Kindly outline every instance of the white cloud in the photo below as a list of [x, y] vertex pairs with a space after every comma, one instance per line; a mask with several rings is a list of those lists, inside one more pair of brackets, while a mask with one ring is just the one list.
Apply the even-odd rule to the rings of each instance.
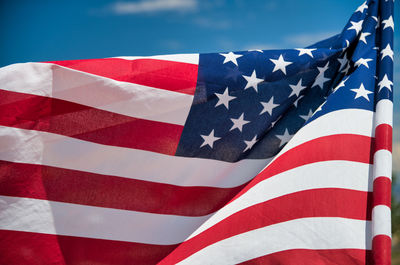
[[336, 32], [314, 32], [312, 33], [304, 33], [288, 36], [284, 39], [285, 43], [289, 45], [291, 48], [304, 47], [311, 45], [319, 41], [332, 37], [338, 33]]
[[206, 28], [210, 28], [222, 30], [224, 29], [228, 29], [232, 27], [232, 25], [231, 21], [225, 20], [215, 20], [210, 18], [202, 17], [198, 17], [193, 20], [193, 22], [197, 25]]
[[171, 51], [175, 52], [179, 50], [184, 48], [184, 46], [180, 41], [176, 40], [165, 40], [160, 42], [160, 48], [165, 48]]
[[197, 0], [142, 0], [137, 2], [118, 2], [113, 5], [111, 9], [113, 13], [120, 15], [130, 14], [147, 13], [152, 13], [166, 11], [175, 11], [179, 12], [188, 11], [192, 11], [197, 9], [198, 4]]

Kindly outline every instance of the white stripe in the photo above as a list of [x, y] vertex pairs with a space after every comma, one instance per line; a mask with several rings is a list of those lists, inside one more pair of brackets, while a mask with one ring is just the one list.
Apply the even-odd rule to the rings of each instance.
[[306, 218], [293, 220], [268, 226], [233, 236], [206, 247], [178, 264], [188, 264], [192, 265], [197, 264], [235, 264], [273, 253], [293, 249], [371, 249], [370, 221], [355, 220], [342, 218], [323, 217], [321, 218]]
[[165, 215], [131, 211], [97, 207], [66, 203], [26, 198], [20, 198], [4, 196], [0, 196], [0, 229], [9, 230], [73, 236], [123, 241], [165, 245], [180, 243], [209, 216], [197, 217], [189, 217], [170, 215]]
[[117, 58], [129, 60], [142, 59], [154, 59], [172, 61], [180, 62], [185, 63], [195, 64], [197, 65], [199, 61], [199, 54], [169, 54], [171, 55], [166, 55], [146, 56], [124, 56], [114, 57], [112, 58]]
[[385, 99], [381, 99], [376, 105], [375, 125], [375, 128], [380, 125], [383, 124], [388, 124], [392, 126], [393, 126], [393, 103], [391, 100]]
[[326, 161], [306, 165], [289, 170], [262, 181], [250, 189], [240, 197], [225, 206], [218, 211], [195, 231], [189, 238], [192, 238], [226, 218], [239, 211], [254, 205], [288, 194], [301, 191], [322, 188], [339, 188], [363, 191], [372, 191], [372, 178], [370, 177], [372, 170], [372, 165], [357, 162], [345, 161]]
[[236, 187], [250, 180], [261, 171], [270, 160], [245, 160], [235, 163], [206, 159], [182, 157], [165, 155], [147, 151], [132, 149], [99, 144], [50, 133], [0, 126], [0, 160], [15, 162], [44, 165], [109, 175], [184, 186]]
[[190, 109], [193, 100], [193, 96], [161, 89], [157, 89], [150, 87], [119, 81], [48, 63], [27, 63], [23, 64], [15, 64], [0, 68], [0, 82], [2, 85], [0, 89], [11, 91], [55, 98], [77, 103], [113, 112], [138, 118], [151, 120], [175, 124], [184, 125]]
[[307, 124], [299, 130], [283, 149], [280, 153], [283, 153], [303, 143], [320, 137], [339, 134], [352, 134], [368, 136], [370, 137], [374, 135], [373, 124], [373, 118], [374, 112], [362, 109], [345, 109], [341, 110], [335, 111], [326, 114], [320, 117]]
[[390, 237], [391, 237], [391, 210], [388, 206], [384, 205], [378, 205], [373, 208], [372, 213], [372, 233], [373, 237], [374, 237], [378, 235], [386, 235]]
[[392, 175], [392, 154], [391, 152], [387, 150], [382, 149], [377, 151], [376, 151], [374, 155], [374, 172], [373, 176], [374, 178], [375, 179], [379, 177], [386, 177], [390, 179], [391, 181]]

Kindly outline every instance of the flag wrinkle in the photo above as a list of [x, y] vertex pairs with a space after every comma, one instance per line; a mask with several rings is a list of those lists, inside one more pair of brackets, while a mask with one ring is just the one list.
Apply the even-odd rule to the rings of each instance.
[[311, 264], [390, 264], [391, 229], [390, 224], [390, 208], [393, 114], [393, 0], [367, 0], [358, 7], [340, 34], [303, 48], [142, 57], [125, 57], [16, 64], [0, 68], [0, 264], [262, 264], [266, 263]]

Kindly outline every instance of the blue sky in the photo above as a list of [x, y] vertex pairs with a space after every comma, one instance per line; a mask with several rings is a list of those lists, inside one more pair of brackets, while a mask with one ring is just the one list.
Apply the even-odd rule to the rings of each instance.
[[34, 1], [12, 0], [3, 0], [0, 4], [0, 20], [3, 38], [1, 44], [0, 64], [4, 65], [16, 62], [62, 59], [93, 58], [127, 55], [152, 55], [157, 54], [240, 50], [256, 47], [265, 49], [277, 47], [285, 47], [290, 48], [307, 45], [340, 32], [353, 12], [362, 1], [334, 0], [311, 0], [307, 1], [287, 0], [144, 0], [125, 2], [98, 0], [78, 1], [64, 1], [38, 0]]
[[[147, 0], [125, 1], [93, 0], [80, 1], [66, 0], [53, 1], [49, 0], [1, 0], [0, 7], [1, 40], [0, 45], [0, 66], [19, 62], [98, 58], [127, 55], [149, 55], [179, 53], [217, 52], [248, 49], [291, 48], [306, 46], [340, 32], [356, 8], [361, 4], [364, 0], [310, 0], [306, 1], [292, 0]], [[400, 98], [400, 91], [397, 86], [400, 81], [400, 73], [399, 50], [400, 36], [397, 30], [395, 34], [395, 94], [394, 157], [396, 169], [400, 172], [400, 107], [398, 103]], [[400, 14], [400, 2], [395, 1], [395, 14]], [[395, 16], [395, 24], [399, 25], [399, 18]]]

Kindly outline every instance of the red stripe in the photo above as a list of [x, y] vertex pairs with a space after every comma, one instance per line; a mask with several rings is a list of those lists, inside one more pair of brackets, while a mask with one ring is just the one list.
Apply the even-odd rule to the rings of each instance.
[[127, 210], [131, 210], [161, 214], [170, 214], [188, 216], [201, 216], [209, 214], [219, 209], [229, 201], [244, 185], [234, 188], [194, 187], [184, 187], [160, 183], [104, 175], [46, 166], [0, 161], [0, 195], [31, 198], [79, 204]]
[[373, 153], [372, 149], [374, 142], [373, 138], [365, 136], [348, 134], [340, 134], [336, 135], [326, 136], [311, 140], [287, 151], [278, 157], [264, 170], [253, 179], [241, 192], [237, 194], [233, 200], [239, 197], [261, 181], [288, 170], [301, 166], [317, 162], [336, 160], [352, 161], [372, 164], [373, 158]]
[[174, 249], [177, 245], [153, 245], [107, 240], [85, 238], [24, 232], [0, 230], [0, 264], [15, 265], [27, 264], [36, 265], [87, 264], [113, 264], [117, 265], [128, 264], [155, 264]]
[[380, 205], [385, 205], [389, 207], [390, 209], [391, 205], [391, 181], [389, 178], [385, 177], [379, 177], [374, 180], [373, 187], [373, 206]]
[[375, 130], [375, 151], [382, 150], [380, 149], [388, 150], [392, 153], [392, 128], [390, 125], [386, 124], [382, 124], [378, 126], [377, 126]]
[[314, 217], [340, 217], [364, 220], [371, 220], [371, 193], [351, 190], [327, 188], [325, 189], [317, 189], [298, 192], [279, 197], [247, 208], [237, 212], [201, 233], [178, 246], [179, 247], [159, 264], [174, 264], [184, 259], [198, 251], [212, 244], [235, 235], [274, 224], [299, 218]]
[[371, 251], [358, 249], [339, 249], [319, 250], [297, 249], [291, 250], [283, 251], [260, 257], [239, 264], [242, 265], [312, 265], [336, 265], [340, 264], [347, 265], [372, 265]]
[[183, 126], [135, 118], [102, 110], [58, 99], [21, 93], [0, 90], [0, 125], [9, 126], [20, 128], [36, 130], [59, 134], [83, 140], [109, 145], [139, 149], [174, 155], [176, 151], [183, 128]]
[[385, 235], [378, 235], [373, 238], [372, 243], [372, 248], [373, 260], [375, 265], [390, 265], [391, 263], [391, 248], [392, 246], [390, 237]]
[[[378, 235], [373, 238], [372, 245], [373, 264], [380, 265], [391, 265], [391, 237], [384, 235]], [[375, 176], [378, 177], [374, 180], [373, 187], [373, 206], [381, 205], [385, 205], [391, 208], [391, 180], [385, 176]], [[392, 153], [392, 127], [387, 124], [380, 124], [375, 130], [375, 151], [382, 150], [388, 150]]]
[[47, 62], [58, 65], [85, 72], [120, 81], [133, 83], [161, 89], [168, 90], [191, 95], [194, 95], [196, 87], [198, 66], [194, 64], [154, 59], [144, 59], [128, 60], [116, 58], [110, 58], [106, 59], [71, 60], [67, 61], [57, 61]]

